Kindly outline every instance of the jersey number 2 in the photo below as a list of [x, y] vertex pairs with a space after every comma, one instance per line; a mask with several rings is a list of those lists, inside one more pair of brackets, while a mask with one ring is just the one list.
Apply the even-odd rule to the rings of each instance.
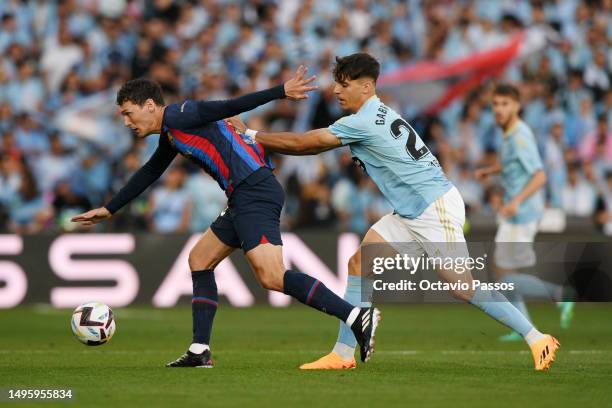
[[420, 149], [416, 149], [416, 143], [417, 137], [415, 133], [408, 123], [401, 119], [397, 119], [391, 123], [391, 132], [392, 136], [396, 139], [400, 137], [402, 128], [403, 128], [408, 132], [408, 136], [406, 144], [406, 151], [415, 161], [420, 159], [424, 156], [429, 153], [428, 149], [424, 144]]

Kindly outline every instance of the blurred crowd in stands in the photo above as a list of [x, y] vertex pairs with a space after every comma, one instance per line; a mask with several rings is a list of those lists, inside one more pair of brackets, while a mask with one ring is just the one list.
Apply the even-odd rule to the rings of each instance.
[[[513, 28], [541, 26], [558, 37], [541, 51], [511, 66], [502, 77], [519, 85], [523, 99], [523, 118], [534, 130], [546, 166], [548, 206], [585, 219], [612, 233], [612, 0], [498, 0], [432, 1], [404, 0], [256, 0], [246, 1], [202, 0], [57, 0], [2, 0], [0, 8], [0, 230], [25, 233], [74, 229], [70, 216], [105, 203], [147, 159], [157, 145], [157, 135], [136, 141], [124, 127], [114, 105], [114, 92], [125, 80], [146, 75], [161, 83], [167, 104], [185, 99], [225, 99], [278, 84], [289, 78], [299, 63], [307, 63], [322, 88], [306, 102], [276, 101], [243, 116], [252, 128], [301, 131], [327, 126], [343, 115], [334, 98], [330, 70], [335, 56], [365, 50], [379, 58], [384, 73], [427, 58], [448, 61], [503, 44]], [[274, 156], [279, 179], [287, 191], [282, 223], [286, 230], [316, 227], [363, 233], [375, 219], [392, 210], [371, 181], [352, 162], [350, 152], [345, 148], [312, 157]], [[425, 140], [463, 196], [471, 216], [483, 214], [494, 220], [502, 195], [497, 179], [483, 185], [474, 179], [474, 169], [494, 160], [501, 136], [489, 106], [491, 83], [485, 83], [434, 116], [416, 115], [384, 93], [380, 95], [386, 103], [404, 114]], [[160, 180], [100, 230], [144, 230], [164, 232], [202, 231], [226, 206], [226, 197], [214, 181], [180, 156]]]

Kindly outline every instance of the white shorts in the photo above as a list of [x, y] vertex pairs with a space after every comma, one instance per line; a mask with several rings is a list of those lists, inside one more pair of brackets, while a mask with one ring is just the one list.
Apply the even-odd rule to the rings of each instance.
[[[465, 206], [462, 198], [457, 188], [453, 187], [433, 203], [429, 205], [421, 215], [415, 219], [409, 219], [393, 213], [385, 215], [371, 227], [386, 241], [393, 244], [409, 244], [408, 248], [415, 248], [411, 256], [418, 256], [424, 252], [429, 256], [442, 256], [467, 257], [468, 253], [465, 238], [463, 232], [463, 227], [465, 220]], [[395, 245], [401, 253], [406, 253], [406, 246]]]
[[495, 238], [496, 245], [494, 258], [497, 266], [506, 269], [516, 269], [530, 267], [536, 264], [536, 255], [533, 249], [533, 243], [538, 230], [538, 221], [528, 222], [530, 223], [515, 224], [502, 220], [499, 225]]

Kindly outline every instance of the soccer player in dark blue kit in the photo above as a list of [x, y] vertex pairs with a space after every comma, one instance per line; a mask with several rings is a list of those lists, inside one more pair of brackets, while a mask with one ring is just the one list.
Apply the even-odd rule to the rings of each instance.
[[211, 225], [189, 253], [189, 262], [193, 283], [192, 311], [193, 323], [193, 339], [188, 351], [166, 367], [212, 367], [210, 340], [213, 320], [217, 308], [218, 296], [213, 269], [236, 248], [242, 249], [260, 284], [267, 289], [282, 292], [315, 309], [337, 317], [350, 326], [359, 342], [362, 362], [368, 361], [373, 351], [374, 338], [379, 316], [378, 309], [355, 307], [333, 293], [319, 281], [306, 274], [285, 269], [283, 261], [279, 219], [284, 200], [284, 192], [272, 172], [272, 164], [265, 156], [263, 148], [256, 143], [248, 144], [224, 119], [255, 108], [273, 100], [282, 98], [305, 99], [309, 91], [318, 88], [310, 84], [316, 77], [305, 78], [306, 68], [301, 66], [294, 77], [282, 85], [225, 101], [186, 101], [166, 106], [159, 85], [147, 79], [136, 79], [128, 82], [118, 91], [117, 100], [126, 125], [140, 138], [159, 133], [159, 145], [150, 159], [105, 206], [75, 216], [72, 220], [87, 226], [106, 220], [158, 179], [179, 152], [196, 163], [216, 180], [228, 197], [228, 207]]

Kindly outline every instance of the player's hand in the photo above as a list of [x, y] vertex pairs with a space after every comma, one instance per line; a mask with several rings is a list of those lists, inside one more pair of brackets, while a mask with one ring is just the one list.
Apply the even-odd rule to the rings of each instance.
[[518, 201], [512, 200], [500, 208], [499, 212], [503, 217], [508, 218], [515, 216], [518, 211], [519, 206], [520, 204]]
[[112, 217], [112, 214], [104, 207], [100, 207], [75, 216], [71, 218], [71, 222], [78, 222], [85, 226], [90, 226], [101, 222]]
[[317, 78], [314, 75], [306, 79], [305, 76], [308, 70], [307, 66], [300, 65], [297, 70], [295, 76], [286, 82], [285, 81], [284, 87], [285, 93], [288, 98], [295, 100], [308, 99], [307, 91], [308, 92], [318, 89], [320, 87], [317, 85], [309, 85]]
[[226, 122], [238, 132], [244, 134], [247, 128], [247, 127], [244, 122], [243, 122], [239, 116], [233, 116], [233, 117], [226, 119]]

